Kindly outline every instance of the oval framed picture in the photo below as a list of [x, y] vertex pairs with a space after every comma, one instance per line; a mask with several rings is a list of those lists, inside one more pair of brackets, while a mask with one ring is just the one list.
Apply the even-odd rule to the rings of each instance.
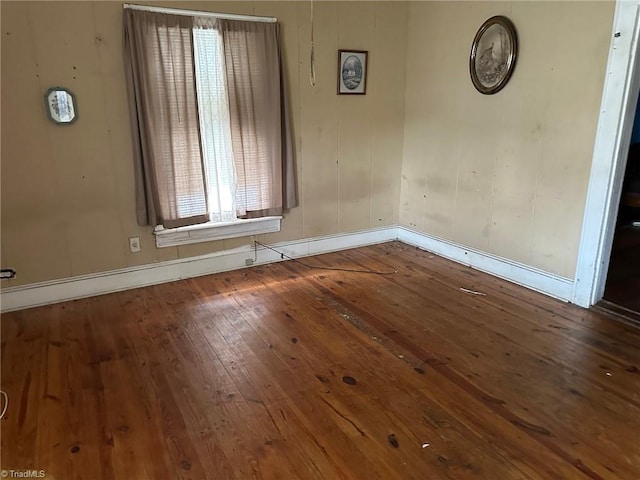
[[517, 36], [514, 24], [505, 16], [494, 16], [484, 22], [474, 37], [471, 49], [469, 64], [471, 79], [475, 87], [480, 93], [488, 95], [497, 93], [507, 84], [514, 70], [517, 54]]
[[48, 116], [51, 121], [59, 125], [69, 125], [73, 123], [77, 120], [77, 106], [74, 94], [68, 89], [61, 87], [48, 88], [44, 98]]

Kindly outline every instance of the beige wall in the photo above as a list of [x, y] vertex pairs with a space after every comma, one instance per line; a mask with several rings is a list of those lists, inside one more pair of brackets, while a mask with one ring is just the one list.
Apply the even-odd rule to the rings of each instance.
[[[398, 224], [567, 277], [573, 277], [614, 7], [613, 2], [315, 2], [317, 86], [309, 86], [310, 2], [148, 2], [169, 6], [236, 13], [277, 16], [282, 24], [291, 91], [297, 151], [301, 206], [285, 217], [282, 232], [262, 238], [271, 242]], [[18, 279], [2, 286], [18, 285], [203, 254], [250, 243], [246, 238], [156, 250], [150, 229], [135, 224], [130, 139], [121, 53], [121, 4], [117, 2], [2, 2], [2, 55], [1, 218], [2, 266], [18, 269]], [[497, 14], [509, 15], [518, 29], [520, 52], [514, 76], [504, 90], [490, 97], [475, 92], [469, 79], [467, 61], [471, 39], [484, 19]], [[336, 58], [339, 47], [370, 50], [368, 89], [366, 96], [336, 96]], [[56, 126], [46, 119], [43, 96], [47, 88], [57, 85], [69, 87], [78, 97], [79, 122], [69, 127]], [[142, 253], [131, 254], [128, 250], [128, 236], [141, 236]]]
[[[610, 39], [614, 2], [509, 2], [410, 2], [409, 9], [404, 157], [402, 170], [400, 216], [401, 225], [570, 278], [574, 276], [589, 174]], [[504, 90], [493, 96], [480, 95], [473, 87], [469, 78], [467, 59], [474, 34], [485, 19], [497, 14], [508, 15], [516, 25], [520, 46], [519, 56], [513, 77]]]
[[[16, 268], [19, 278], [2, 286], [18, 285], [203, 254], [251, 242], [246, 238], [156, 250], [150, 228], [137, 227], [135, 219], [131, 146], [121, 51], [121, 4], [117, 2], [2, 2], [2, 48], [1, 221], [2, 266]], [[397, 224], [403, 137], [407, 3], [367, 2], [320, 2], [315, 4], [315, 19], [317, 86], [309, 85], [309, 2], [235, 2], [147, 2], [168, 6], [235, 13], [278, 16], [283, 27], [284, 45], [288, 66], [297, 150], [301, 206], [286, 216], [281, 233], [265, 236], [264, 241], [288, 240]], [[336, 96], [337, 48], [363, 49], [371, 51], [367, 96]], [[42, 95], [51, 86], [66, 86], [76, 94], [80, 119], [73, 126], [57, 126], [47, 120]], [[140, 236], [143, 252], [131, 254], [128, 249], [128, 236]]]

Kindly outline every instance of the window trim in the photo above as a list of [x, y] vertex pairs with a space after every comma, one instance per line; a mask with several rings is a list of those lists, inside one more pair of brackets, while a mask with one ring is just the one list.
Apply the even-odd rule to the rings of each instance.
[[277, 17], [268, 17], [247, 15], [223, 13], [204, 11], [180, 9], [132, 4], [123, 4], [123, 9], [128, 9], [153, 12], [187, 16], [192, 16], [215, 18], [231, 20], [237, 20], [267, 23], [273, 23], [277, 22]]
[[252, 219], [241, 219], [229, 222], [211, 222], [170, 229], [166, 229], [161, 226], [155, 227], [154, 234], [157, 248], [161, 248], [241, 237], [267, 233], [279, 232], [281, 228], [281, 224], [282, 216], [272, 216]]

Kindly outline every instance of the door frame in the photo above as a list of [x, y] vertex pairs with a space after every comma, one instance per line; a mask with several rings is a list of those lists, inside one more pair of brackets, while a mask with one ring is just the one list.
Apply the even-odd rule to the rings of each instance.
[[640, 35], [640, 0], [616, 0], [611, 42], [593, 156], [573, 289], [572, 302], [586, 308], [603, 299], [625, 169], [640, 86], [640, 53], [638, 46]]

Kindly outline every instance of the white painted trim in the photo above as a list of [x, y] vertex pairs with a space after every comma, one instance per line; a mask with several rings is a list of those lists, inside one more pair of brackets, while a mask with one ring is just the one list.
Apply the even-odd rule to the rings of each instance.
[[154, 231], [156, 247], [160, 248], [233, 238], [269, 233], [279, 232], [280, 230], [282, 216], [274, 216], [251, 219], [243, 219], [231, 222], [219, 223], [207, 223], [171, 229], [157, 229]]
[[[5, 288], [0, 291], [0, 311], [5, 312], [109, 293], [247, 267], [247, 263], [256, 265], [271, 263], [282, 260], [280, 256], [271, 250], [260, 248], [254, 251], [253, 245], [246, 246], [205, 255], [110, 271], [21, 286]], [[357, 232], [331, 235], [274, 244], [273, 247], [294, 258], [330, 252], [367, 245], [380, 243], [397, 239], [397, 227], [388, 227]], [[253, 259], [256, 252], [258, 259]]]
[[213, 18], [233, 20], [250, 21], [264, 23], [273, 23], [277, 22], [277, 18], [273, 17], [264, 17], [234, 14], [219, 13], [171, 8], [150, 6], [131, 4], [124, 4], [122, 8], [128, 9], [153, 12], [187, 16], [192, 16]]
[[[282, 261], [280, 255], [268, 249], [260, 247], [255, 250], [251, 245], [200, 256], [140, 266], [22, 286], [6, 288], [0, 291], [0, 311], [5, 312], [130, 289], [243, 268], [248, 264], [259, 265]], [[277, 243], [270, 246], [291, 257], [297, 258], [397, 240], [416, 246], [457, 262], [563, 300], [569, 301], [573, 286], [572, 280], [561, 277], [515, 262], [472, 249], [400, 226], [381, 228]]]
[[[247, 246], [200, 256], [86, 275], [22, 286], [6, 288], [0, 291], [0, 311], [5, 312], [136, 288], [210, 274], [243, 268], [249, 264], [258, 265], [282, 261], [280, 255], [268, 249]], [[573, 286], [573, 281], [525, 265], [472, 249], [400, 226], [392, 226], [350, 233], [345, 233], [277, 243], [270, 246], [291, 257], [297, 258], [397, 240], [419, 247], [457, 262], [566, 301], [570, 298]]]
[[417, 232], [401, 226], [398, 230], [398, 239], [402, 242], [413, 245], [449, 259], [548, 295], [566, 301], [570, 298], [573, 286], [573, 281], [529, 266], [460, 245], [440, 238]]
[[640, 76], [638, 72], [638, 38], [640, 29], [638, 0], [619, 0], [616, 5], [611, 44], [592, 162], [573, 292], [570, 301], [584, 307], [591, 306], [603, 297], [626, 161], [633, 124], [633, 117], [640, 87]]

